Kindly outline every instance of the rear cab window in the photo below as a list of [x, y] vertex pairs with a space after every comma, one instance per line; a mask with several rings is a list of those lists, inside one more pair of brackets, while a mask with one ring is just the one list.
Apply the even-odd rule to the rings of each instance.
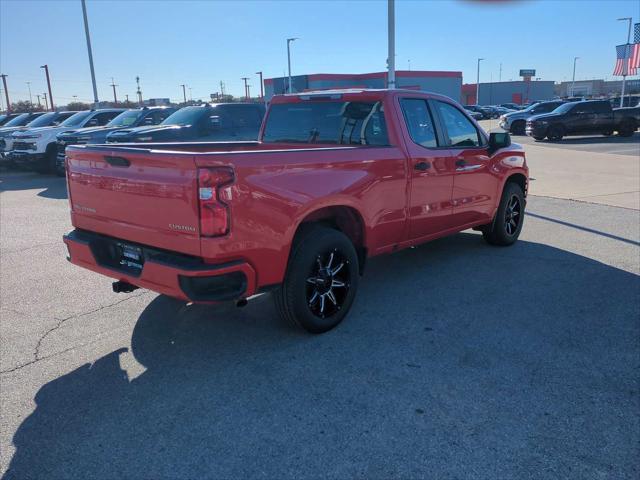
[[271, 106], [264, 130], [262, 141], [266, 143], [318, 143], [323, 144], [348, 145], [389, 146], [389, 142], [383, 104], [379, 101], [306, 101], [298, 103], [275, 104]]
[[427, 101], [424, 99], [402, 98], [400, 101], [401, 107], [409, 135], [415, 144], [428, 148], [435, 148], [439, 146], [432, 116]]

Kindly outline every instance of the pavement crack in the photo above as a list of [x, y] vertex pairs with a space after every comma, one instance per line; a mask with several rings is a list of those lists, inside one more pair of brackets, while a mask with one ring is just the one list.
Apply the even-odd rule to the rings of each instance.
[[33, 353], [33, 360], [9, 369], [0, 371], [0, 375], [14, 372], [20, 369], [38, 362], [47, 358], [40, 355], [40, 350], [44, 341], [50, 334], [59, 329], [68, 321], [90, 315], [115, 306], [135, 298], [141, 297], [149, 292], [141, 292], [141, 293], [133, 295], [110, 304], [101, 306], [89, 311], [76, 314], [60, 319], [56, 318], [57, 322], [54, 326], [48, 329], [39, 339]]

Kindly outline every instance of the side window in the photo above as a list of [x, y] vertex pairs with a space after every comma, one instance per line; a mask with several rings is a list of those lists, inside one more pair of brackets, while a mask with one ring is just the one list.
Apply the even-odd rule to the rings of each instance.
[[449, 145], [457, 147], [472, 147], [481, 145], [480, 135], [476, 128], [462, 112], [452, 105], [441, 101], [434, 101], [442, 122], [443, 127], [446, 131], [448, 137]]
[[595, 112], [598, 113], [608, 113], [611, 111], [610, 110], [605, 102], [595, 103]]
[[240, 108], [229, 107], [226, 113], [232, 127], [236, 128], [251, 127], [260, 127], [261, 119], [258, 109], [251, 107], [238, 107]]
[[401, 106], [409, 133], [412, 140], [416, 143], [424, 147], [431, 148], [438, 147], [438, 144], [433, 120], [426, 100], [422, 99], [401, 99]]
[[114, 118], [122, 112], [103, 112], [102, 113], [98, 113], [89, 121], [89, 125], [90, 124], [98, 126], [103, 126], [110, 122]]

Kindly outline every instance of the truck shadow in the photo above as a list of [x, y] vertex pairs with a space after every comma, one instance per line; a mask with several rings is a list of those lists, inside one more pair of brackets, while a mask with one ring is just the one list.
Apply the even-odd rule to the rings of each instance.
[[51, 175], [46, 175], [29, 172], [12, 172], [4, 171], [0, 173], [0, 192], [7, 191], [36, 190], [41, 190], [37, 195], [45, 198], [56, 199], [68, 199], [66, 183], [64, 178]]
[[[343, 325], [323, 336], [310, 336], [288, 328], [278, 320], [268, 295], [257, 299], [244, 308], [190, 306], [159, 295], [143, 311], [132, 334], [131, 351], [118, 350], [45, 384], [35, 396], [36, 410], [22, 422], [13, 439], [16, 451], [4, 478], [283, 478], [312, 476], [374, 478], [528, 478], [546, 470], [559, 477], [587, 478], [604, 471], [618, 478], [631, 477], [638, 467], [639, 432], [628, 423], [638, 412], [638, 276], [550, 246], [523, 241], [507, 249], [487, 247], [477, 235], [466, 233], [371, 261], [352, 312]], [[132, 361], [130, 354], [147, 370], [131, 380], [121, 365]]]

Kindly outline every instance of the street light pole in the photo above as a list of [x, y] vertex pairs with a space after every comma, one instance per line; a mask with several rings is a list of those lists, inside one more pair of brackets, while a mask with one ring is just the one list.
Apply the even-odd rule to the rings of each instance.
[[47, 98], [47, 94], [45, 91], [43, 94], [45, 106], [45, 110], [48, 110], [49, 109], [48, 104]]
[[395, 62], [395, 0], [388, 0], [388, 53], [387, 64], [388, 68], [387, 89], [396, 89]]
[[187, 103], [186, 96], [186, 86], [185, 84], [181, 84], [181, 86], [183, 90], [183, 97], [185, 105]]
[[479, 101], [480, 81], [480, 62], [485, 59], [483, 58], [478, 58], [477, 61], [477, 73], [476, 94], [476, 104], [479, 105]]
[[[620, 107], [623, 107], [624, 100], [625, 90], [626, 77], [628, 73], [627, 68], [628, 70], [629, 59], [625, 57], [624, 61], [625, 61], [623, 69], [623, 76], [621, 93], [620, 102]], [[626, 48], [625, 52], [628, 56], [629, 52], [629, 46], [631, 35], [632, 17], [624, 17], [622, 18], [618, 18], [617, 21], [628, 21], [628, 34]]]
[[264, 72], [260, 71], [255, 73], [258, 75], [259, 75], [260, 83], [260, 98], [262, 101], [264, 97], [263, 80], [263, 73]]
[[249, 100], [248, 86], [247, 82], [249, 78], [247, 77], [241, 77], [241, 78], [244, 82], [245, 96], [245, 100]]
[[54, 111], [54, 104], [52, 94], [50, 79], [49, 73], [48, 66], [47, 64], [44, 65], [39, 68], [43, 68], [45, 71], [48, 89], [50, 107], [51, 111]]
[[574, 57], [573, 68], [572, 82], [571, 89], [571, 96], [573, 96], [575, 95], [574, 91], [575, 80], [576, 64], [577, 60], [581, 57]]
[[29, 102], [32, 106], [33, 103], [32, 100], [32, 96], [31, 87], [30, 89], [31, 82], [26, 82], [27, 86], [28, 86], [29, 96]]
[[41, 103], [40, 99], [41, 95], [37, 94], [36, 96], [38, 101], [38, 106], [41, 107]]
[[85, 0], [81, 0], [83, 15], [85, 32], [87, 47], [92, 83], [94, 98], [94, 104], [95, 108], [98, 108], [99, 99], [98, 98], [97, 87], [95, 75], [91, 44], [90, 37], [86, 7]]
[[7, 83], [6, 79], [7, 75], [5, 74], [0, 74], [1, 79], [2, 78], [5, 95], [6, 102], [7, 108], [7, 112], [11, 112], [11, 106], [7, 87]]
[[288, 93], [292, 93], [292, 87], [291, 66], [290, 44], [290, 43], [298, 39], [299, 38], [295, 37], [293, 38], [287, 38], [287, 48], [288, 70]]

